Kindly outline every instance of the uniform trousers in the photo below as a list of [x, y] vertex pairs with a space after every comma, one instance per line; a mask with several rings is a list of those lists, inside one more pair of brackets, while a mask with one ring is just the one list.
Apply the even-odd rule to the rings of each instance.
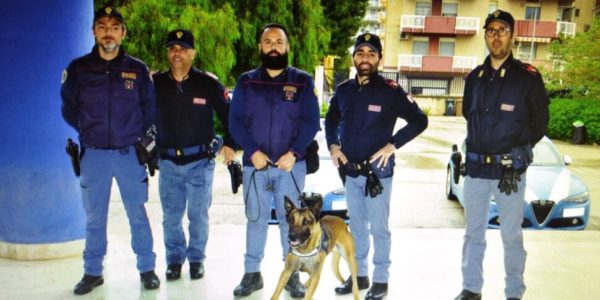
[[522, 223], [525, 203], [524, 199], [526, 180], [525, 173], [521, 175], [521, 180], [518, 184], [518, 191], [508, 196], [498, 189], [499, 180], [482, 179], [466, 176], [464, 183], [464, 203], [466, 223], [466, 228], [462, 253], [462, 266], [463, 288], [476, 293], [480, 293], [483, 285], [483, 261], [486, 248], [486, 239], [485, 235], [488, 223], [489, 209], [489, 204], [492, 198], [496, 202], [499, 213], [501, 238], [503, 242], [504, 254], [505, 282], [505, 297], [510, 298], [522, 298], [525, 288], [523, 276], [526, 258], [526, 253], [523, 243]]

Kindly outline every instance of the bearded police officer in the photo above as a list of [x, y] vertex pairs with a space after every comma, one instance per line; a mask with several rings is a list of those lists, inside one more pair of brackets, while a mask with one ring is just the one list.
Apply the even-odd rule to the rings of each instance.
[[86, 294], [97, 286], [103, 284], [103, 268], [102, 264], [107, 248], [107, 222], [109, 201], [113, 177], [118, 184], [131, 229], [132, 240], [131, 245], [137, 257], [137, 267], [141, 275], [141, 280], [146, 289], [155, 289], [159, 287], [159, 280], [154, 271], [156, 255], [153, 251], [153, 238], [144, 205], [148, 198], [148, 179], [146, 171], [136, 156], [135, 144], [139, 142], [154, 122], [155, 114], [155, 102], [154, 89], [146, 65], [139, 60], [128, 55], [120, 45], [126, 34], [125, 24], [122, 16], [114, 7], [106, 6], [95, 12], [92, 30], [96, 41], [92, 52], [71, 62], [63, 76], [63, 82], [61, 90], [63, 116], [67, 123], [77, 130], [82, 147], [81, 158], [81, 186], [83, 205], [87, 216], [85, 249], [83, 254], [85, 275], [74, 289], [74, 294]]
[[[394, 151], [413, 139], [426, 129], [428, 122], [426, 115], [395, 81], [383, 78], [377, 70], [382, 54], [382, 48], [379, 37], [373, 34], [368, 33], [358, 36], [354, 47], [353, 60], [357, 73], [356, 78], [348, 80], [339, 85], [330, 103], [325, 122], [326, 138], [333, 163], [346, 174], [345, 185], [350, 220], [349, 224], [355, 243], [355, 254], [358, 265], [358, 281], [359, 289], [369, 288], [367, 256], [370, 248], [370, 234], [373, 238], [374, 248], [373, 261], [375, 268], [373, 272], [373, 283], [365, 298], [370, 300], [381, 299], [387, 294], [389, 278], [391, 235], [388, 224], [394, 162]], [[344, 284], [334, 290], [339, 294], [346, 294], [352, 292], [352, 281], [350, 277]], [[403, 118], [407, 123], [404, 127], [393, 133], [397, 118]]]
[[541, 75], [535, 67], [514, 59], [511, 52], [514, 36], [514, 19], [510, 13], [498, 9], [487, 17], [485, 23], [485, 40], [489, 53], [483, 64], [474, 69], [467, 77], [463, 103], [463, 115], [467, 121], [466, 156], [466, 175], [464, 183], [464, 201], [466, 224], [462, 257], [463, 290], [454, 300], [466, 300], [481, 299], [481, 291], [483, 284], [483, 259], [486, 246], [485, 233], [487, 227], [489, 203], [493, 198], [499, 208], [500, 224], [500, 231], [504, 246], [505, 286], [505, 296], [509, 299], [520, 299], [524, 293], [525, 287], [523, 276], [526, 256], [521, 226], [523, 220], [524, 198], [526, 182], [525, 172], [533, 158], [532, 149], [545, 133], [549, 118], [548, 109], [549, 101], [545, 91]]

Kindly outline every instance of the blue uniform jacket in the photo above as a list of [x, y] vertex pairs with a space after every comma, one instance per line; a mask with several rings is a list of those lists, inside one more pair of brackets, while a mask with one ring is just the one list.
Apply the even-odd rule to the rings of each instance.
[[[494, 70], [491, 66], [489, 57], [469, 74], [466, 81], [463, 102], [463, 115], [467, 121], [467, 136], [466, 141], [467, 151], [480, 154], [499, 154], [510, 153], [513, 148], [530, 145], [532, 148], [545, 134], [549, 118], [548, 106], [549, 100], [545, 90], [541, 75], [536, 68], [513, 58], [512, 53], [498, 70]], [[467, 160], [467, 174], [472, 177], [476, 177], [488, 179], [498, 179], [502, 177], [503, 167], [498, 164], [482, 164]]]
[[83, 146], [104, 149], [117, 149], [132, 145], [138, 141], [155, 121], [155, 101], [154, 88], [146, 65], [141, 61], [126, 54], [123, 48], [119, 48], [119, 55], [111, 61], [107, 61], [101, 58], [96, 45], [90, 53], [72, 61], [63, 75], [63, 83], [61, 88], [62, 104], [62, 114], [67, 123], [79, 132], [79, 139]]
[[216, 112], [224, 128], [225, 133], [224, 144], [235, 149], [235, 145], [228, 130], [229, 96], [226, 90], [215, 77], [195, 68], [191, 68], [186, 78], [181, 82], [177, 82], [171, 75], [170, 71], [159, 73], [153, 76], [156, 91], [158, 146], [162, 148], [183, 148], [210, 144], [215, 136], [214, 125], [214, 112]]
[[[325, 130], [328, 147], [334, 144], [340, 145], [342, 151], [348, 160], [354, 163], [363, 162], [387, 144], [391, 143], [397, 148], [401, 147], [424, 131], [428, 124], [428, 118], [413, 100], [409, 99], [404, 91], [395, 81], [385, 79], [377, 73], [371, 76], [368, 83], [361, 85], [354, 79], [348, 80], [340, 84], [330, 102], [330, 106], [325, 119]], [[406, 126], [393, 133], [397, 118], [402, 118], [407, 122]]]
[[296, 156], [298, 160], [304, 160], [306, 149], [320, 127], [318, 102], [312, 77], [305, 72], [293, 67], [287, 67], [281, 74], [274, 78], [269, 76], [265, 68], [261, 67], [243, 74], [239, 78], [234, 92], [229, 114], [229, 128], [234, 139], [244, 150], [244, 165], [252, 166], [250, 158], [259, 149], [275, 162], [284, 154], [291, 150]]

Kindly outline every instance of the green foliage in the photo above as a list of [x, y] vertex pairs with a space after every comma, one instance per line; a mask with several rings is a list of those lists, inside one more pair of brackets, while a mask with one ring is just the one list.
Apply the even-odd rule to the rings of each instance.
[[347, 1], [331, 0], [322, 0], [321, 3], [326, 18], [325, 22], [331, 33], [330, 49], [329, 54], [343, 57], [348, 55], [348, 50], [354, 43], [353, 37], [363, 24], [363, 18], [365, 14], [368, 2], [368, 0]]
[[587, 129], [588, 139], [588, 143], [593, 143], [600, 144], [600, 101], [592, 99], [578, 99], [576, 100], [560, 98], [556, 98], [551, 100], [549, 108], [550, 114], [550, 121], [548, 127], [547, 134], [550, 138], [555, 139], [570, 141], [572, 137], [573, 123], [579, 120], [583, 122]]
[[562, 39], [551, 44], [551, 52], [565, 62], [563, 73], [549, 75], [559, 80], [558, 83], [567, 87], [572, 91], [583, 92], [588, 98], [600, 99], [600, 59], [600, 48], [597, 41], [600, 40], [600, 18], [595, 18], [590, 29], [586, 32], [579, 33], [573, 38]]

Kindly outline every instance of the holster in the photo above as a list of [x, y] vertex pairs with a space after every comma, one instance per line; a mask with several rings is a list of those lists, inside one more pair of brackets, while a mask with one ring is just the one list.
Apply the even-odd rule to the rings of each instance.
[[66, 151], [69, 156], [70, 156], [73, 170], [76, 176], [79, 177], [81, 172], [80, 165], [80, 155], [79, 148], [78, 144], [74, 143], [72, 139], [68, 138], [67, 140]]

